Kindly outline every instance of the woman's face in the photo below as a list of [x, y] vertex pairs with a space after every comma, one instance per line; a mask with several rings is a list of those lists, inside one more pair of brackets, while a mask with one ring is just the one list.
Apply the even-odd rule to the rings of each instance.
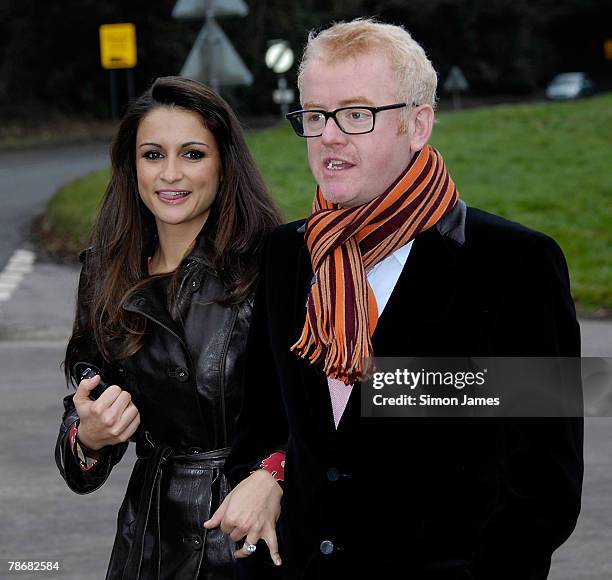
[[176, 233], [184, 232], [193, 239], [204, 225], [217, 193], [221, 176], [221, 159], [215, 137], [204, 125], [198, 113], [176, 107], [162, 106], [148, 113], [141, 121], [136, 134], [136, 168], [139, 193], [143, 202], [154, 215], [158, 231], [162, 229]]

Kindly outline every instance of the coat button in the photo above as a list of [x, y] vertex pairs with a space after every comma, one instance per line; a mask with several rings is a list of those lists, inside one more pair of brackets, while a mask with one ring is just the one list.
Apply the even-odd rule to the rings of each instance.
[[325, 540], [321, 542], [320, 547], [320, 551], [322, 554], [327, 556], [332, 554], [334, 551], [335, 547], [333, 543], [329, 540]]
[[197, 291], [200, 287], [200, 280], [196, 278], [194, 278], [191, 282], [191, 288], [193, 292]]
[[339, 480], [341, 476], [340, 472], [337, 468], [333, 467], [332, 467], [327, 470], [327, 477], [328, 481], [333, 482], [335, 482]]
[[188, 370], [182, 367], [177, 367], [174, 372], [173, 374], [177, 379], [180, 382], [187, 382], [189, 378], [189, 375]]
[[200, 536], [195, 535], [193, 536], [187, 536], [182, 538], [183, 543], [189, 548], [195, 551], [200, 550], [202, 546], [202, 541]]

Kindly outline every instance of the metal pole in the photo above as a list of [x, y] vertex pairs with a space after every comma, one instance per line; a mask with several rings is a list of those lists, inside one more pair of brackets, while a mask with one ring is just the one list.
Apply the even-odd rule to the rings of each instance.
[[127, 84], [128, 94], [128, 102], [130, 103], [134, 100], [135, 96], [135, 87], [134, 80], [133, 69], [129, 68], [131, 69], [126, 69]]
[[[284, 95], [287, 88], [287, 81], [283, 75], [279, 75], [278, 80], [278, 84], [279, 94]], [[284, 98], [281, 101], [281, 119], [284, 119], [286, 114], [289, 112], [289, 105]]]
[[456, 91], [453, 91], [453, 109], [458, 111], [461, 107], [461, 98], [460, 93], [458, 90], [454, 90]]
[[116, 69], [109, 69], [110, 86], [111, 106], [111, 114], [113, 122], [118, 120], [118, 89], [116, 73]]
[[217, 52], [216, 47], [218, 40], [214, 31], [214, 23], [215, 19], [214, 6], [214, 0], [205, 0], [206, 20], [206, 25], [208, 29], [207, 40], [208, 49], [207, 60], [207, 82], [211, 89], [217, 93], [219, 93], [219, 81], [217, 71], [216, 62]]

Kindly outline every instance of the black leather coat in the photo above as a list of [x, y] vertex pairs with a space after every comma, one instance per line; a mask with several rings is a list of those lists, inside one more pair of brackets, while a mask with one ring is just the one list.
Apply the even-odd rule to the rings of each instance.
[[[78, 346], [79, 357], [100, 366], [107, 380], [129, 391], [141, 417], [141, 423], [133, 438], [138, 456], [119, 515], [117, 532], [106, 579], [140, 579], [159, 578], [233, 578], [232, 551], [235, 545], [217, 530], [207, 531], [202, 525], [229, 490], [222, 468], [233, 434], [242, 399], [243, 356], [252, 307], [251, 300], [236, 306], [223, 306], [216, 300], [225, 293], [221, 282], [209, 266], [205, 256], [196, 249], [182, 264], [175, 313], [171, 316], [166, 305], [165, 286], [160, 282], [131, 296], [123, 307], [149, 320], [144, 346], [134, 355], [120, 364], [106, 365], [90, 341]], [[68, 432], [78, 417], [70, 394], [64, 400], [65, 411], [56, 448], [56, 460], [61, 473], [70, 488], [77, 493], [90, 493], [102, 485], [113, 467], [125, 453], [128, 443], [106, 447], [99, 462], [91, 471], [83, 472], [70, 447]], [[86, 257], [79, 287], [79, 316], [86, 316], [82, 290], [87, 270]]]

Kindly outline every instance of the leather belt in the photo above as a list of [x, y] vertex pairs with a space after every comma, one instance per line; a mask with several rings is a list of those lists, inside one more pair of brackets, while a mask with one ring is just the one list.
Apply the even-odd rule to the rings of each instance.
[[160, 444], [155, 444], [149, 434], [145, 433], [150, 453], [138, 457], [146, 460], [146, 467], [141, 495], [138, 504], [137, 519], [132, 542], [122, 577], [125, 580], [140, 580], [145, 544], [146, 532], [149, 527], [154, 533], [154, 542], [152, 559], [154, 568], [153, 577], [159, 580], [161, 568], [160, 496], [163, 465], [170, 461], [176, 461], [192, 463], [209, 462], [223, 460], [228, 456], [230, 451], [230, 447], [200, 453], [176, 454], [171, 446]]

